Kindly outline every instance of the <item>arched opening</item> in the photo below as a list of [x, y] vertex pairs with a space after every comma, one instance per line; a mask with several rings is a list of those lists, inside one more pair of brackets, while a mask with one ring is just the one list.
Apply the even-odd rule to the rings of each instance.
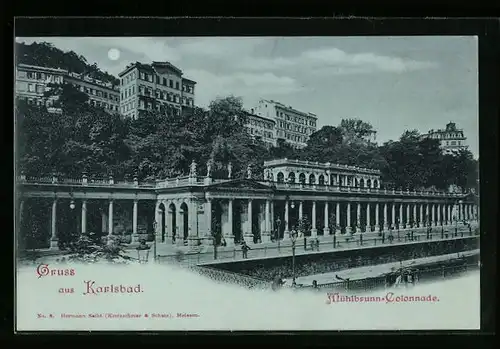
[[325, 183], [325, 179], [324, 175], [320, 175], [318, 181], [319, 185], [324, 185]]
[[301, 184], [305, 184], [306, 180], [306, 177], [304, 173], [300, 173], [299, 178], [300, 185]]
[[169, 206], [168, 212], [170, 224], [170, 231], [172, 236], [172, 240], [174, 243], [177, 236], [176, 235], [176, 229], [177, 225], [176, 218], [176, 208], [173, 202]]
[[359, 182], [357, 178], [354, 178], [354, 187], [358, 187], [359, 186]]
[[379, 185], [378, 180], [374, 180], [374, 187], [377, 188], [378, 188]]
[[316, 179], [314, 174], [310, 174], [309, 179], [309, 184], [315, 184], [316, 180]]
[[294, 172], [290, 172], [288, 178], [289, 182], [291, 183], [295, 183], [295, 174]]
[[283, 183], [284, 181], [284, 174], [281, 172], [279, 172], [277, 176], [277, 182], [279, 183]]
[[156, 223], [159, 224], [160, 224], [161, 242], [165, 242], [166, 236], [166, 232], [165, 228], [166, 222], [166, 216], [165, 211], [166, 213], [166, 208], [164, 204], [162, 203], [161, 202], [158, 208], [160, 215], [160, 221]]
[[372, 183], [371, 179], [367, 179], [367, 180], [366, 184], [368, 188], [371, 188]]
[[186, 203], [182, 203], [180, 207], [180, 211], [182, 218], [182, 232], [181, 236], [182, 236], [184, 241], [188, 240], [189, 232], [189, 214], [188, 207]]
[[359, 182], [359, 186], [362, 188], [366, 187], [364, 185], [364, 180], [362, 177]]

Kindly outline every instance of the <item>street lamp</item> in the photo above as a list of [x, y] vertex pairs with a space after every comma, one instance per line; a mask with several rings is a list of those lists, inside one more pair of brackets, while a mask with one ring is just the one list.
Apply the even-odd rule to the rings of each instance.
[[153, 239], [154, 237], [153, 244], [153, 249], [154, 257], [153, 255], [154, 260], [155, 262], [157, 258], [156, 241], [156, 236], [157, 234], [156, 229], [158, 224], [157, 221], [154, 221], [153, 224]]
[[71, 210], [75, 209], [76, 206], [75, 205], [74, 199], [73, 201], [72, 199], [69, 206]]
[[276, 221], [276, 225], [277, 227], [275, 235], [276, 238], [278, 243], [278, 250], [280, 247], [280, 231], [281, 221], [279, 217], [278, 217]]
[[295, 264], [295, 250], [297, 238], [297, 232], [294, 228], [290, 234], [290, 236], [292, 243], [292, 286], [296, 286]]

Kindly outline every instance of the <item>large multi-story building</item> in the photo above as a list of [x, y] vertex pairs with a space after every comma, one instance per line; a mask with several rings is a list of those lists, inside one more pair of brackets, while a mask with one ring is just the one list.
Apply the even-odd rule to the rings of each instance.
[[431, 129], [428, 133], [421, 136], [421, 138], [428, 138], [435, 139], [439, 140], [442, 150], [444, 154], [454, 154], [461, 150], [464, 150], [468, 148], [466, 144], [466, 138], [464, 135], [463, 129], [457, 129], [455, 122], [449, 122], [445, 129], [441, 129], [435, 130]]
[[168, 62], [154, 62], [151, 64], [145, 64], [137, 62], [128, 65], [119, 75], [120, 81], [120, 111], [122, 115], [135, 119], [137, 119], [141, 111], [155, 110], [164, 113], [171, 113], [174, 115], [180, 115], [182, 108], [189, 107], [194, 107], [195, 81], [183, 77], [183, 72], [178, 68]]
[[273, 100], [263, 100], [265, 99], [259, 101], [256, 111], [256, 115], [275, 119], [275, 139], [283, 139], [296, 148], [302, 148], [306, 146], [310, 135], [317, 131], [317, 116], [312, 113], [308, 113], [300, 111]]
[[263, 141], [268, 147], [276, 146], [275, 129], [275, 120], [261, 116], [255, 114], [254, 110], [252, 108], [250, 112], [246, 111], [245, 114], [246, 118], [246, 122], [245, 126], [248, 132], [254, 139]]
[[18, 64], [16, 70], [16, 97], [27, 100], [29, 104], [45, 105], [50, 108], [58, 98], [58, 95], [46, 96], [46, 92], [51, 90], [50, 84], [60, 84], [67, 83], [71, 84], [89, 96], [89, 103], [95, 106], [102, 107], [109, 112], [118, 112], [119, 100], [119, 93], [117, 87], [109, 83], [105, 83], [101, 81], [82, 74], [72, 73], [62, 69], [58, 69], [22, 64]]
[[118, 87], [110, 83], [106, 83], [92, 78], [88, 76], [84, 76], [80, 74], [70, 73], [65, 77], [66, 81], [74, 86], [82, 92], [86, 93], [89, 97], [89, 103], [94, 106], [103, 107], [107, 112], [119, 113], [120, 96]]
[[30, 104], [43, 105], [51, 106], [58, 97], [54, 96], [49, 98], [45, 97], [45, 93], [50, 89], [49, 84], [62, 84], [67, 73], [67, 71], [62, 69], [58, 69], [22, 64], [18, 64], [16, 68], [16, 81], [15, 92], [17, 98], [25, 100]]

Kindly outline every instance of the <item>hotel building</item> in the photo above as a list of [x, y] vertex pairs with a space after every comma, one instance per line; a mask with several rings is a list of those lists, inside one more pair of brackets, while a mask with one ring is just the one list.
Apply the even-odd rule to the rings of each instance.
[[48, 84], [59, 84], [68, 83], [72, 85], [89, 96], [89, 103], [95, 106], [102, 107], [109, 112], [118, 112], [119, 98], [119, 93], [116, 87], [110, 83], [106, 83], [81, 74], [73, 73], [63, 69], [58, 69], [22, 64], [18, 64], [16, 68], [16, 96], [21, 99], [27, 100], [30, 104], [44, 105], [50, 108], [59, 97], [55, 96], [46, 97], [44, 92], [48, 92], [51, 88]]
[[247, 132], [251, 135], [253, 139], [262, 141], [269, 147], [276, 146], [275, 129], [275, 120], [261, 116], [255, 114], [253, 109], [249, 112], [245, 112], [246, 120], [246, 126]]
[[439, 140], [442, 150], [444, 154], [454, 154], [461, 150], [465, 150], [469, 147], [465, 143], [467, 138], [464, 136], [463, 129], [457, 129], [455, 122], [449, 122], [445, 129], [441, 129], [435, 130], [431, 129], [428, 133], [421, 136], [421, 138], [428, 138], [435, 139]]
[[183, 77], [183, 72], [178, 68], [168, 62], [154, 62], [151, 64], [145, 64], [137, 62], [128, 65], [119, 75], [120, 81], [120, 113], [126, 117], [137, 119], [141, 111], [154, 110], [163, 113], [170, 113], [178, 116], [183, 108], [190, 108], [194, 107], [195, 81]]
[[284, 140], [297, 148], [302, 148], [306, 146], [310, 135], [317, 131], [317, 117], [315, 114], [303, 112], [273, 100], [263, 100], [265, 99], [259, 101], [258, 105], [256, 109], [256, 114], [268, 118], [272, 118], [276, 121], [275, 128], [275, 138]]

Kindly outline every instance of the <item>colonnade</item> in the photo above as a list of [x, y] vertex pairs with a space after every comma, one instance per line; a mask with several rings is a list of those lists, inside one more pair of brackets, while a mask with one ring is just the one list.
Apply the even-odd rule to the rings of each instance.
[[[298, 206], [298, 221], [304, 216], [304, 203], [308, 203], [311, 208], [310, 214], [311, 236], [317, 236], [317, 222], [318, 210], [323, 209], [323, 235], [331, 234], [330, 228], [333, 224], [338, 228], [343, 226], [347, 229], [364, 226], [368, 229], [373, 227], [386, 229], [390, 227], [427, 226], [448, 225], [463, 221], [478, 220], [479, 210], [477, 205], [469, 203], [383, 201], [377, 202], [369, 201], [361, 202], [353, 200], [332, 201], [318, 200], [278, 200], [269, 198], [243, 199], [222, 198], [210, 197], [201, 201], [197, 200], [181, 200], [178, 205], [171, 208], [173, 203], [163, 200], [158, 200], [156, 205], [155, 220], [157, 224], [157, 232], [160, 231], [162, 222], [160, 204], [164, 203], [164, 212], [168, 215], [165, 220], [165, 230], [167, 234], [175, 231], [178, 237], [184, 229], [184, 221], [187, 221], [189, 236], [206, 237], [211, 235], [212, 224], [215, 202], [219, 205], [221, 214], [227, 219], [221, 226], [221, 233], [229, 244], [234, 238], [233, 224], [235, 209], [235, 200], [238, 200], [246, 219], [241, 219], [241, 233], [247, 237], [254, 236], [253, 223], [257, 223], [259, 228], [262, 242], [269, 241], [272, 232], [279, 227], [275, 225], [281, 216], [285, 219], [280, 224], [286, 236], [295, 227], [291, 226], [291, 208]], [[102, 224], [107, 226], [107, 235], [113, 235], [114, 223], [114, 200], [108, 200], [107, 216], [102, 212]], [[53, 199], [51, 211], [51, 246], [57, 245], [57, 219], [58, 199]], [[71, 203], [81, 210], [81, 233], [87, 233], [87, 200], [83, 199]], [[138, 236], [138, 200], [132, 200], [132, 227], [133, 241], [138, 241], [133, 238]], [[259, 222], [252, 221], [254, 210], [258, 210]], [[24, 203], [21, 199], [20, 206], [19, 219], [22, 219], [23, 207]], [[173, 225], [172, 208], [175, 212], [177, 224]], [[203, 204], [203, 213], [200, 218], [198, 206]], [[283, 212], [276, 211], [283, 206]], [[341, 217], [346, 217], [341, 222]]]

